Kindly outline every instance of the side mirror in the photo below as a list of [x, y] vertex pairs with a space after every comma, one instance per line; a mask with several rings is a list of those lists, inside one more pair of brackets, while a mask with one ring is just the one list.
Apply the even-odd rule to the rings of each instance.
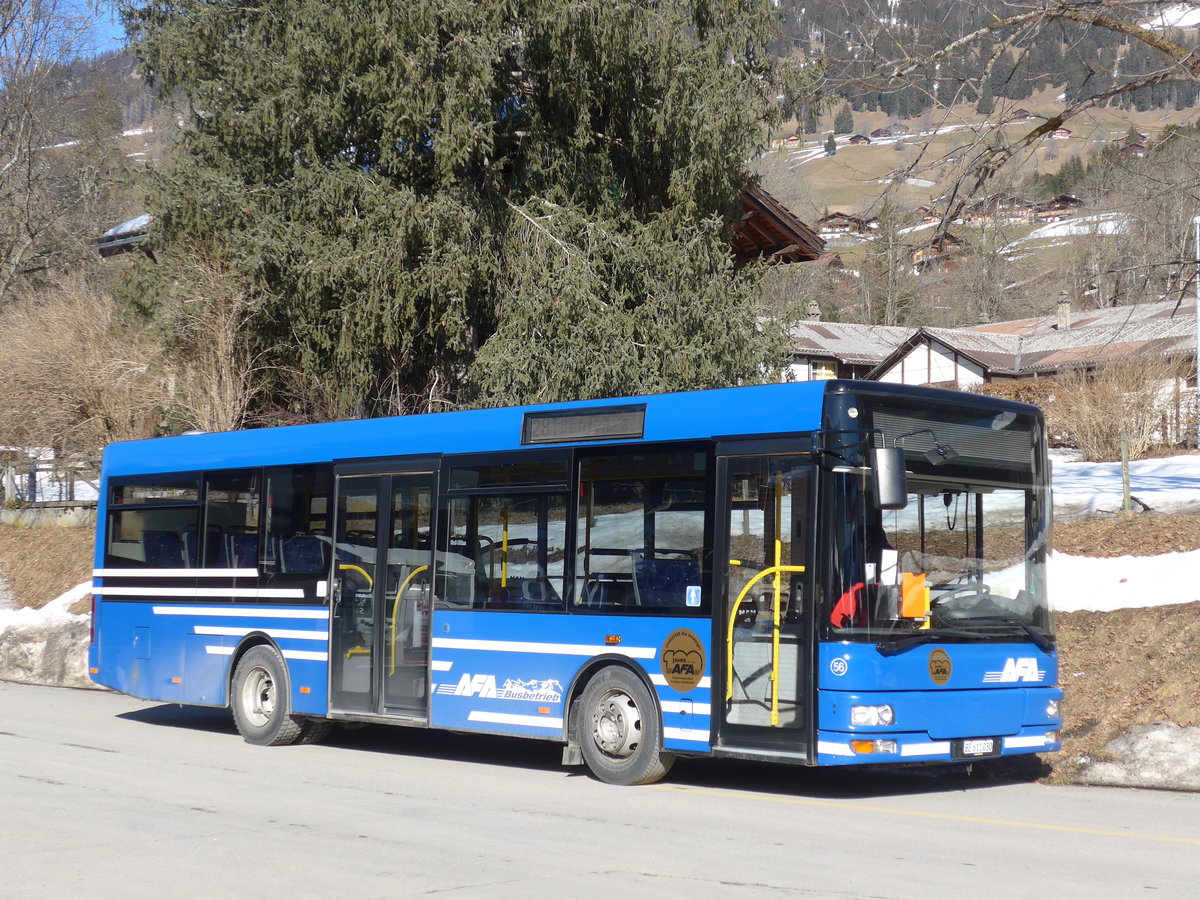
[[872, 474], [872, 495], [876, 507], [885, 510], [898, 510], [906, 507], [908, 500], [907, 482], [905, 468], [905, 450], [900, 447], [871, 448], [870, 455]]

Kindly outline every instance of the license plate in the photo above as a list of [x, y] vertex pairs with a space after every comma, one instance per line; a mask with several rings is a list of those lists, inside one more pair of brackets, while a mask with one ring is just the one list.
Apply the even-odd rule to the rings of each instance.
[[957, 758], [971, 758], [996, 755], [998, 746], [998, 738], [978, 738], [976, 739], [964, 739], [956, 742]]

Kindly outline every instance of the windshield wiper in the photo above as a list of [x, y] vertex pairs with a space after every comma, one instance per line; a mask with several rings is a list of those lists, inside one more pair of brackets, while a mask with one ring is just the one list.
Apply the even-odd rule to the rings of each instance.
[[883, 656], [891, 656], [930, 642], [947, 638], [969, 637], [980, 638], [993, 637], [984, 633], [967, 631], [955, 629], [929, 629], [897, 639], [882, 641], [876, 644], [877, 649]]
[[993, 622], [1020, 628], [1040, 650], [1049, 654], [1054, 648], [1053, 635], [1044, 629], [1034, 626], [1014, 617], [1006, 616], [989, 616], [985, 617], [972, 617], [971, 622]]

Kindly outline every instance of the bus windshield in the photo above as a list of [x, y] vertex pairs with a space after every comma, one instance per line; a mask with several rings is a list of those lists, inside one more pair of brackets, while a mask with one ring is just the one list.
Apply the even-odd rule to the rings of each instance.
[[879, 509], [872, 498], [870, 461], [860, 444], [846, 447], [830, 472], [824, 514], [832, 540], [825, 572], [826, 624], [832, 639], [913, 644], [909, 637], [956, 641], [1032, 641], [1047, 650], [1051, 644], [1053, 622], [1045, 584], [1045, 558], [1049, 524], [1049, 500], [1042, 473], [1045, 467], [1043, 431], [1037, 417], [983, 406], [915, 404], [905, 398], [859, 397], [855, 401], [877, 446], [903, 447], [907, 474], [907, 503], [900, 509]]
[[860, 510], [859, 527], [849, 527], [843, 584], [833, 599], [829, 620], [837, 638], [875, 641], [925, 633], [931, 638], [963, 640], [1011, 639], [1014, 634], [1037, 641], [1048, 639], [1052, 625], [1045, 588], [1044, 545], [1033, 491], [1009, 486], [989, 486], [910, 478], [908, 503], [903, 509], [879, 511], [870, 509], [869, 494], [849, 481], [849, 503]]

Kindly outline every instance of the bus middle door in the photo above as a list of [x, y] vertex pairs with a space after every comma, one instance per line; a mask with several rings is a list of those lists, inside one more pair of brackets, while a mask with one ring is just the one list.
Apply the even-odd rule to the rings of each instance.
[[427, 697], [432, 571], [432, 541], [436, 472], [392, 472], [384, 473], [338, 472], [335, 552], [331, 604], [331, 709], [336, 712], [424, 719], [427, 714]]
[[812, 602], [807, 562], [813, 512], [811, 506], [812, 462], [808, 454], [720, 455], [739, 448], [719, 447], [718, 469], [717, 572], [724, 568], [713, 612], [718, 631], [713, 648], [721, 648], [722, 690], [715, 700], [721, 711], [717, 752], [730, 755], [780, 758], [802, 763], [810, 762], [812, 685], [811, 670]]

